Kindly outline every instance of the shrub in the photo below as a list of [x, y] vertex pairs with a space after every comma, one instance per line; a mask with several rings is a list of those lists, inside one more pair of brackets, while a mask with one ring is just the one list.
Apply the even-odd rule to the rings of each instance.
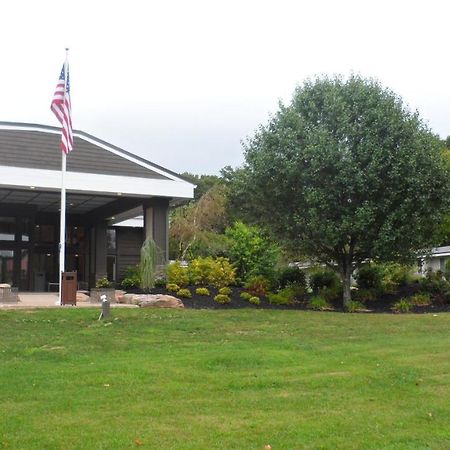
[[419, 306], [426, 306], [430, 304], [431, 303], [431, 299], [429, 294], [425, 293], [418, 293], [410, 298], [409, 301], [410, 301], [412, 305]]
[[293, 303], [296, 298], [295, 290], [291, 287], [289, 287], [289, 286], [285, 288], [280, 290], [276, 293], [272, 293], [268, 295], [269, 302], [272, 304], [277, 305], [289, 305]]
[[336, 289], [340, 286], [340, 282], [339, 278], [335, 272], [330, 269], [322, 268], [313, 271], [310, 275], [309, 283], [313, 293], [317, 293], [322, 290], [328, 288], [332, 289]]
[[363, 302], [372, 301], [376, 300], [377, 296], [377, 291], [373, 289], [358, 289], [355, 293], [355, 299], [358, 301]]
[[169, 283], [166, 285], [166, 289], [171, 292], [177, 292], [181, 289], [180, 288], [177, 284], [173, 283]]
[[316, 295], [311, 298], [308, 304], [309, 309], [324, 311], [323, 310], [331, 309], [330, 305], [324, 297], [320, 295]]
[[213, 270], [214, 262], [213, 258], [209, 257], [204, 258], [200, 257], [193, 259], [189, 264], [188, 269], [188, 274], [191, 284], [198, 285], [206, 285], [209, 283], [211, 271]]
[[256, 305], [260, 305], [261, 301], [259, 297], [255, 296], [252, 297], [248, 299], [249, 303]]
[[402, 298], [393, 305], [391, 309], [396, 312], [402, 312], [400, 313], [408, 312], [412, 309], [412, 304], [410, 300], [405, 298]]
[[234, 284], [236, 279], [235, 270], [227, 258], [215, 258], [208, 280], [211, 285], [217, 288], [225, 287]]
[[265, 296], [269, 290], [270, 288], [270, 281], [264, 277], [262, 276], [256, 276], [251, 278], [246, 282], [245, 287], [251, 294], [258, 296]]
[[364, 308], [364, 306], [361, 302], [352, 300], [347, 304], [347, 312], [353, 313], [354, 312], [365, 309]]
[[450, 282], [450, 259], [446, 261], [445, 267], [444, 274], [447, 281]]
[[147, 291], [154, 287], [156, 268], [158, 253], [158, 248], [155, 242], [152, 238], [146, 238], [141, 248], [140, 253], [140, 262], [139, 266], [140, 278], [141, 283], [140, 284], [142, 289]]
[[383, 271], [383, 276], [382, 287], [385, 292], [394, 292], [401, 286], [406, 285], [412, 282], [412, 278], [411, 267], [402, 265], [397, 263], [388, 263], [381, 266]]
[[229, 295], [227, 296], [231, 295], [232, 291], [231, 288], [227, 287], [223, 287], [219, 289], [218, 293], [224, 295]]
[[96, 288], [111, 288], [113, 287], [113, 283], [106, 278], [101, 278], [97, 280], [96, 284]]
[[380, 291], [382, 286], [383, 280], [383, 272], [382, 268], [378, 265], [374, 264], [366, 264], [359, 268], [356, 276], [356, 280], [359, 288], [365, 290], [373, 290]]
[[277, 278], [277, 281], [280, 288], [283, 288], [290, 284], [294, 284], [298, 286], [302, 286], [305, 290], [306, 286], [306, 277], [304, 272], [296, 266], [289, 266], [279, 270]]
[[242, 293], [241, 291], [240, 298], [241, 298], [247, 301], [249, 301], [252, 296], [250, 293], [243, 291]]
[[140, 271], [138, 266], [130, 266], [132, 267], [127, 267], [125, 271], [125, 276], [121, 283], [121, 286], [126, 289], [130, 288], [139, 287], [141, 283]]
[[155, 281], [155, 287], [162, 288], [160, 287], [165, 287], [167, 283], [166, 279], [162, 278], [157, 278]]
[[186, 267], [183, 267], [179, 261], [175, 261], [167, 266], [166, 271], [168, 282], [171, 284], [176, 284], [179, 286], [187, 286], [189, 283], [189, 277], [188, 272]]
[[275, 275], [275, 268], [279, 255], [279, 248], [263, 234], [261, 230], [255, 226], [248, 226], [241, 222], [237, 222], [231, 227], [227, 228], [225, 233], [229, 240], [229, 254], [231, 262], [236, 266], [238, 278], [244, 282], [250, 278], [256, 276], [262, 276], [272, 280]]
[[434, 272], [431, 270], [429, 270], [424, 278], [421, 279], [420, 284], [421, 291], [435, 295], [440, 296], [444, 296], [447, 291], [450, 290], [450, 283], [443, 279], [441, 271]]
[[177, 292], [177, 296], [185, 298], [192, 298], [192, 294], [189, 289], [183, 288]]
[[207, 288], [203, 287], [200, 287], [196, 289], [195, 292], [197, 295], [206, 296], [210, 296], [210, 292]]
[[219, 294], [214, 297], [214, 299], [215, 301], [222, 304], [227, 304], [231, 302], [231, 301], [230, 297], [226, 295]]

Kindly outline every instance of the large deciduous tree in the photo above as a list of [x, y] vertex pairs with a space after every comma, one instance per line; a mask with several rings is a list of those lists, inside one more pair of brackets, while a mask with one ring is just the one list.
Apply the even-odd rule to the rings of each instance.
[[367, 260], [384, 260], [411, 261], [417, 250], [427, 248], [434, 244], [443, 214], [448, 208], [450, 176], [443, 161], [442, 145], [438, 137], [431, 132], [416, 112], [411, 112], [397, 95], [381, 86], [377, 81], [353, 75], [347, 79], [340, 77], [323, 77], [308, 81], [296, 89], [291, 103], [287, 106], [282, 105], [266, 126], [261, 126], [245, 145], [246, 162], [244, 166], [246, 190], [255, 213], [288, 247], [339, 270], [344, 288], [344, 307], [350, 300], [350, 281], [353, 270]]

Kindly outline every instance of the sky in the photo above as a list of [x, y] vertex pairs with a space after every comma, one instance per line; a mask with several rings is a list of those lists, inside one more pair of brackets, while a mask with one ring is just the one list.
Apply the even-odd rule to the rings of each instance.
[[295, 87], [309, 78], [323, 74], [356, 74], [376, 78], [403, 98], [413, 110], [417, 109], [432, 130], [444, 138], [450, 135], [450, 2], [445, 0], [411, 1], [324, 0], [306, 1], [265, 0], [114, 1], [17, 1], [2, 4], [0, 94], [0, 121], [27, 122], [59, 126], [49, 107], [65, 54], [65, 47], [69, 47], [72, 107], [74, 127], [175, 171], [202, 174], [216, 174], [226, 165], [237, 166], [243, 163], [242, 141], [251, 136], [259, 125], [267, 122], [270, 114], [277, 111], [279, 101], [289, 102]]

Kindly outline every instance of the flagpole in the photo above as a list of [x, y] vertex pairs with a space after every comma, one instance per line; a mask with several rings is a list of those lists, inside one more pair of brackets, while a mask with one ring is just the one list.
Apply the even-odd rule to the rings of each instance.
[[[60, 305], [63, 305], [62, 292], [62, 276], [65, 269], [66, 224], [66, 191], [65, 184], [66, 162], [66, 153], [62, 150], [61, 181], [61, 193], [60, 216], [60, 231], [59, 254], [59, 301]], [[64, 98], [65, 96], [67, 83], [68, 63], [68, 48], [66, 48], [66, 57], [64, 65], [65, 80], [64, 91]]]

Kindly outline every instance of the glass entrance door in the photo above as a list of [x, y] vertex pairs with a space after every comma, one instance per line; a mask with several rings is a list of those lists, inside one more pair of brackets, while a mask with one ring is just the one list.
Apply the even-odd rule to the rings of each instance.
[[12, 286], [14, 285], [13, 281], [14, 275], [14, 250], [0, 250], [0, 283], [4, 283], [8, 284]]

